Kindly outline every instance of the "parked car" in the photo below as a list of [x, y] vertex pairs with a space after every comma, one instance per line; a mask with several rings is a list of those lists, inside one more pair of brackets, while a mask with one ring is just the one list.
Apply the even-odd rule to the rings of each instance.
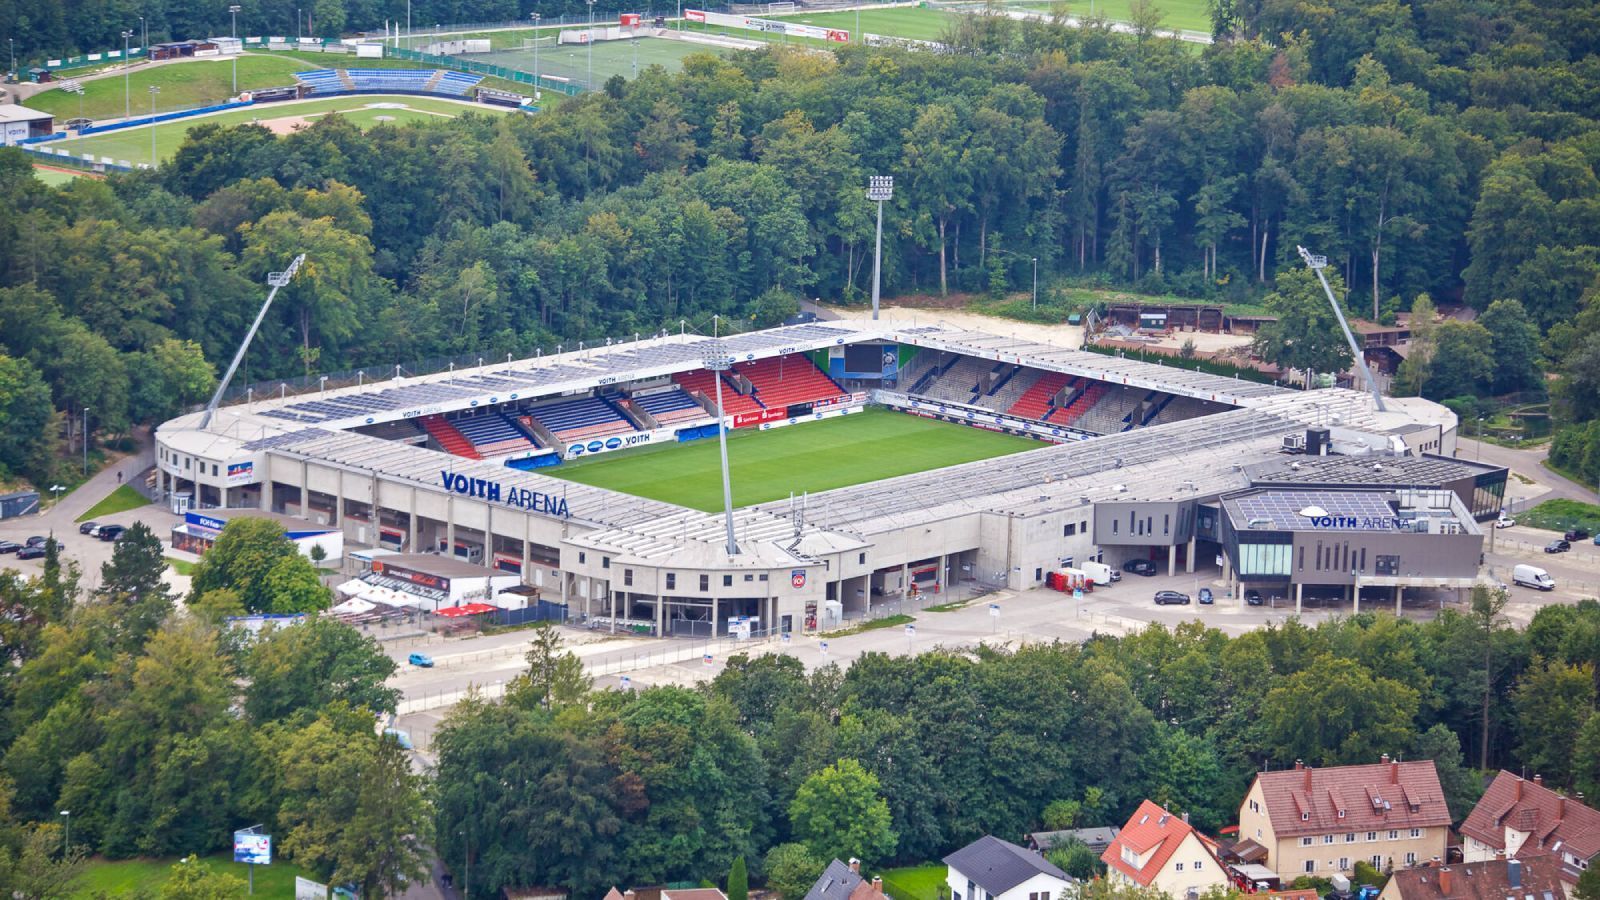
[[434, 667], [434, 661], [431, 656], [421, 653], [411, 653], [408, 657], [408, 663], [415, 666], [429, 668]]
[[97, 522], [91, 521], [81, 523], [79, 531], [80, 535], [92, 535], [99, 526]]
[[1157, 574], [1157, 567], [1155, 563], [1149, 560], [1136, 559], [1126, 562], [1122, 567], [1124, 571], [1148, 577], [1153, 576]]
[[414, 744], [408, 732], [406, 731], [393, 728], [385, 728], [383, 732], [385, 736], [393, 737], [403, 750], [414, 750]]
[[24, 542], [24, 547], [42, 547], [45, 545], [47, 538], [43, 536], [36, 536], [29, 536]]
[[1562, 553], [1569, 551], [1571, 547], [1568, 540], [1556, 540], [1551, 542], [1544, 547], [1544, 552], [1548, 554]]
[[17, 542], [11, 541], [0, 541], [0, 554], [8, 554], [15, 553], [22, 549], [23, 545]]
[[1214, 603], [1214, 596], [1212, 590], [1208, 587], [1201, 587], [1198, 593], [1198, 602], [1203, 605], [1210, 605]]
[[118, 540], [126, 530], [125, 526], [119, 525], [111, 524], [102, 526], [99, 528], [96, 535], [100, 540], [109, 542]]
[[1259, 590], [1251, 588], [1246, 590], [1244, 595], [1247, 605], [1254, 606], [1259, 606], [1263, 605], [1263, 599]]
[[1162, 590], [1155, 593], [1154, 601], [1158, 605], [1189, 605], [1192, 599], [1186, 594], [1169, 590]]
[[43, 558], [46, 554], [46, 549], [42, 546], [25, 546], [17, 552], [17, 559], [34, 559]]
[[1502, 514], [1498, 518], [1495, 523], [1495, 527], [1500, 529], [1512, 527], [1516, 525], [1515, 519]]
[[1575, 528], [1566, 532], [1562, 537], [1567, 541], [1572, 542], [1590, 539], [1590, 533], [1581, 528]]

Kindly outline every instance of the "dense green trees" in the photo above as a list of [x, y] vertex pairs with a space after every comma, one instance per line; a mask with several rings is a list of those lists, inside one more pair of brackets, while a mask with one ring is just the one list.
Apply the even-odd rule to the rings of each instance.
[[226, 589], [235, 592], [245, 611], [253, 613], [284, 613], [309, 612], [327, 608], [332, 594], [322, 585], [312, 564], [285, 535], [283, 527], [269, 519], [245, 516], [228, 522], [212, 547], [197, 566], [192, 580], [189, 601], [193, 605], [215, 590]]

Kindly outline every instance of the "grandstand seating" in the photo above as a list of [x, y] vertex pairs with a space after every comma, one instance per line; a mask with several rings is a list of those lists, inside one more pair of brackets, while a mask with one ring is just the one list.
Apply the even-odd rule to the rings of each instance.
[[309, 95], [336, 94], [345, 92], [347, 88], [338, 71], [331, 69], [323, 69], [304, 72], [299, 72], [294, 74], [295, 79], [307, 85]]
[[385, 92], [428, 93], [452, 96], [467, 96], [471, 90], [483, 80], [482, 76], [439, 69], [325, 69], [295, 73], [294, 77], [309, 88], [308, 95], [326, 95], [356, 92]]
[[632, 423], [607, 401], [596, 396], [586, 396], [530, 409], [528, 414], [563, 441], [570, 442], [631, 432], [636, 430]]
[[835, 398], [847, 392], [817, 367], [810, 357], [801, 353], [736, 364], [736, 371], [748, 379], [754, 387], [756, 400], [768, 408], [780, 408], [795, 404]]
[[[1073, 426], [1103, 399], [1109, 390], [1109, 386], [1102, 382], [1093, 382], [1067, 406], [1051, 417], [1051, 421], [1066, 426]], [[1078, 427], [1090, 427], [1087, 422]]]
[[422, 423], [427, 432], [435, 439], [447, 453], [472, 459], [482, 459], [482, 456], [467, 438], [442, 416], [434, 415], [422, 418]]
[[451, 423], [461, 434], [469, 440], [482, 457], [500, 456], [539, 448], [537, 441], [532, 439], [507, 417], [499, 412], [489, 411], [468, 417], [458, 418]]
[[436, 70], [426, 69], [345, 69], [346, 74], [357, 90], [366, 91], [382, 91], [425, 92], [430, 79], [434, 76]]
[[1046, 372], [1007, 409], [1008, 414], [1022, 418], [1038, 420], [1047, 420], [1055, 411], [1053, 399], [1057, 393], [1075, 380], [1073, 376], [1056, 372]]
[[660, 425], [664, 426], [697, 420], [703, 420], [711, 418], [697, 402], [680, 388], [631, 398], [630, 402], [650, 415]]
[[979, 402], [977, 397], [983, 377], [996, 367], [992, 361], [963, 356], [950, 366], [937, 378], [920, 392], [921, 396], [973, 405]]
[[1007, 411], [1047, 373], [1037, 369], [1019, 366], [1002, 378], [981, 401], [984, 406], [997, 411]]
[[458, 96], [467, 96], [471, 90], [484, 79], [479, 75], [443, 70], [433, 89], [434, 93]]
[[[713, 374], [710, 370], [702, 369], [674, 375], [673, 379], [686, 391], [699, 391], [714, 402], [716, 398]], [[725, 415], [734, 415], [762, 411], [763, 406], [750, 397], [737, 393], [726, 379], [723, 384], [722, 397]]]

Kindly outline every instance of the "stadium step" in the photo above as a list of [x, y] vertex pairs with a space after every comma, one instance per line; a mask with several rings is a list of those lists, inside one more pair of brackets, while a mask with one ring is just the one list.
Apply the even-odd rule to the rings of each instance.
[[423, 426], [445, 451], [454, 455], [472, 459], [482, 459], [482, 456], [467, 438], [441, 416], [429, 416], [423, 419]]
[[337, 74], [346, 91], [355, 91], [357, 86], [345, 69], [338, 69]]
[[435, 70], [424, 86], [423, 90], [434, 93], [440, 81], [445, 75], [445, 70]]

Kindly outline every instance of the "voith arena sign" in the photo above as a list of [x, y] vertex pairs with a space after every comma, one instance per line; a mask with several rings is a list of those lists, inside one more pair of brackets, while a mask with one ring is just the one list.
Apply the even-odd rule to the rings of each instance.
[[566, 498], [524, 488], [503, 486], [501, 483], [441, 470], [441, 485], [453, 493], [497, 503], [539, 514], [567, 518], [571, 516]]

